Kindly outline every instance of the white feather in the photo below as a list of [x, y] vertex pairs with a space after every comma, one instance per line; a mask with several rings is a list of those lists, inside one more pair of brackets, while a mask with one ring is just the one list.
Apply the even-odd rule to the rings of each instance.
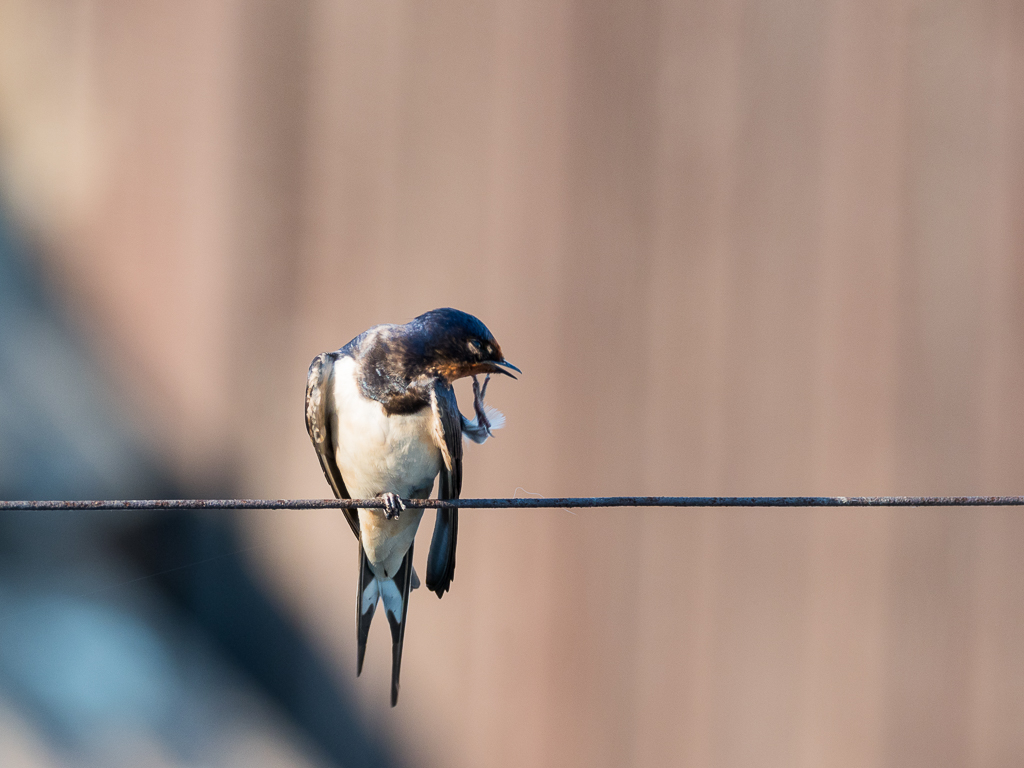
[[[479, 418], [468, 419], [462, 415], [463, 437], [476, 443], [481, 444], [485, 442], [490, 435], [488, 433], [479, 422]], [[505, 423], [505, 416], [498, 410], [488, 405], [484, 405], [484, 411], [492, 432], [503, 427]]]
[[485, 405], [484, 409], [492, 431], [502, 428], [505, 423], [505, 418], [504, 414], [495, 408]]

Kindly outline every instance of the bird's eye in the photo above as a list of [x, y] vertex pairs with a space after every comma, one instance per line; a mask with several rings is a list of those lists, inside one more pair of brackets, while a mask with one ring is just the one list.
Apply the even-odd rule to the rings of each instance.
[[469, 340], [467, 345], [471, 353], [475, 355], [479, 355], [480, 351], [480, 345], [478, 341], [474, 340]]

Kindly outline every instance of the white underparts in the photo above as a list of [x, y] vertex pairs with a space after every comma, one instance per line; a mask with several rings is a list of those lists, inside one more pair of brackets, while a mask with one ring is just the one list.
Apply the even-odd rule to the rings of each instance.
[[[349, 357], [341, 357], [335, 363], [329, 411], [335, 440], [335, 458], [351, 498], [373, 498], [390, 491], [405, 499], [428, 492], [444, 463], [433, 434], [435, 418], [432, 408], [424, 408], [414, 414], [387, 414], [380, 403], [364, 396], [356, 379], [356, 361]], [[372, 571], [378, 579], [385, 579], [395, 574], [414, 539], [422, 513], [422, 509], [405, 509], [397, 519], [386, 520], [380, 509], [360, 509], [359, 516], [362, 543]]]
[[441, 456], [433, 437], [435, 416], [429, 407], [411, 414], [387, 414], [380, 403], [364, 396], [356, 380], [356, 363], [352, 358], [342, 357], [335, 363], [333, 384], [331, 417], [333, 421], [338, 467], [352, 498], [372, 498], [388, 491], [408, 499], [413, 491], [431, 485], [441, 468]]

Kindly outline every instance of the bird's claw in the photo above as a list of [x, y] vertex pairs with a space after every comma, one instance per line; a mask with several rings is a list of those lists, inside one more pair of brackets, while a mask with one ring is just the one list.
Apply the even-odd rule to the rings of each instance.
[[383, 507], [384, 515], [387, 520], [397, 519], [402, 511], [406, 508], [399, 495], [391, 492], [379, 494], [379, 497], [383, 503]]
[[488, 437], [493, 437], [491, 430], [491, 425], [486, 413], [484, 401], [487, 386], [490, 378], [489, 372], [486, 376], [482, 386], [479, 383], [476, 375], [473, 376], [474, 407], [477, 423], [484, 431]]

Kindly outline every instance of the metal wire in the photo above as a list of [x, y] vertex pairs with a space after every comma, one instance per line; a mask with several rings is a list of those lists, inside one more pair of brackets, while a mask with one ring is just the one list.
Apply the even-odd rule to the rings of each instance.
[[[624, 497], [520, 498], [464, 499], [445, 501], [433, 499], [406, 499], [405, 506], [413, 508], [500, 509], [505, 508], [586, 508], [609, 507], [937, 507], [1024, 506], [1024, 496], [891, 496], [857, 497], [829, 496], [695, 497], [629, 496]], [[260, 510], [360, 508], [383, 508], [383, 502], [376, 498], [363, 500], [331, 499], [202, 499], [72, 501], [60, 500], [34, 501], [0, 501], [0, 512], [9, 510], [52, 511], [103, 510], [172, 510], [217, 509]]]

